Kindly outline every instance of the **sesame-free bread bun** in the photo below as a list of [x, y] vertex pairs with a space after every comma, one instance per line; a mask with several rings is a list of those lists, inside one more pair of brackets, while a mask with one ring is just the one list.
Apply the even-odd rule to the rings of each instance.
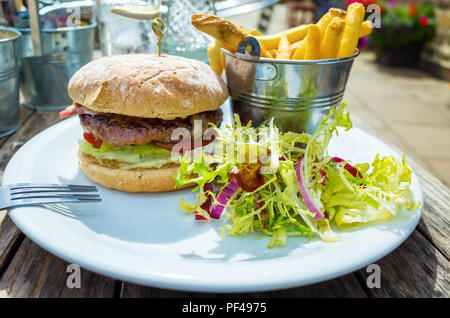
[[191, 186], [187, 185], [175, 188], [175, 176], [179, 170], [179, 165], [174, 163], [166, 165], [158, 169], [138, 169], [128, 170], [117, 168], [113, 168], [101, 165], [93, 158], [79, 151], [78, 156], [79, 165], [82, 170], [88, 177], [92, 181], [108, 188], [126, 192], [161, 192], [177, 190]]
[[111, 56], [94, 60], [84, 66], [75, 73], [68, 84], [68, 94], [73, 101], [95, 111], [119, 114], [138, 117], [172, 119], [179, 117], [183, 118], [193, 114], [218, 109], [228, 97], [228, 91], [225, 83], [207, 64], [191, 59], [180, 57], [165, 55], [160, 56], [152, 54], [132, 54]]

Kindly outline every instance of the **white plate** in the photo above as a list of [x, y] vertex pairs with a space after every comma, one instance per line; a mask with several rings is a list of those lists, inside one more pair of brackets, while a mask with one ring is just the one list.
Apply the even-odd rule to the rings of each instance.
[[[50, 208], [32, 207], [10, 209], [10, 216], [17, 226], [33, 241], [55, 255], [89, 270], [118, 279], [156, 287], [196, 291], [221, 292], [240, 292], [279, 289], [304, 285], [326, 280], [352, 272], [374, 262], [392, 251], [406, 239], [416, 226], [421, 216], [421, 210], [401, 213], [390, 221], [342, 233], [342, 239], [335, 243], [326, 243], [315, 237], [310, 243], [306, 238], [289, 238], [286, 247], [267, 249], [268, 238], [258, 239], [258, 235], [243, 237], [220, 237], [220, 230], [227, 222], [223, 220], [210, 223], [201, 223], [178, 209], [178, 203], [181, 195], [188, 201], [194, 201], [194, 194], [189, 190], [157, 194], [127, 194], [98, 187], [103, 199], [102, 203], [62, 205]], [[81, 137], [82, 131], [77, 118], [71, 118], [46, 129], [26, 143], [12, 158], [3, 175], [3, 185], [24, 182], [92, 184], [77, 166], [77, 140]], [[355, 162], [370, 162], [377, 153], [395, 155], [397, 159], [402, 158], [388, 146], [374, 137], [354, 127], [350, 132], [340, 134], [330, 145], [330, 152]], [[423, 202], [423, 196], [417, 177], [413, 175], [412, 189], [417, 201]]]

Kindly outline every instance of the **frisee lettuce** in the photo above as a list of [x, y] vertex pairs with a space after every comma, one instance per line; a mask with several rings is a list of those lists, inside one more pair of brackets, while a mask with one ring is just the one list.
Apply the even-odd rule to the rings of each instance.
[[[227, 203], [227, 215], [231, 224], [222, 230], [230, 235], [242, 236], [256, 232], [270, 237], [269, 248], [283, 246], [289, 236], [307, 236], [318, 235], [325, 241], [331, 242], [339, 239], [339, 235], [332, 231], [331, 223], [342, 229], [358, 224], [388, 219], [395, 214], [400, 206], [408, 210], [415, 210], [420, 203], [416, 204], [410, 189], [412, 171], [408, 168], [405, 156], [401, 162], [397, 162], [392, 156], [382, 157], [378, 155], [371, 164], [362, 163], [352, 166], [358, 171], [357, 178], [344, 168], [346, 162], [337, 163], [332, 161], [327, 151], [328, 145], [332, 137], [338, 134], [338, 126], [348, 130], [353, 128], [345, 101], [338, 110], [331, 109], [329, 115], [324, 118], [313, 135], [288, 132], [279, 134], [272, 121], [266, 125], [256, 128], [249, 123], [243, 126], [237, 114], [234, 118], [234, 124], [221, 130], [215, 127], [218, 137], [219, 150], [212, 153], [201, 152], [190, 158], [186, 156], [180, 158], [180, 170], [176, 177], [177, 186], [193, 182], [197, 185], [193, 191], [198, 191], [197, 202], [191, 204], [181, 201], [180, 208], [191, 213], [199, 213], [209, 220], [208, 212], [200, 207], [211, 196], [214, 204], [219, 204], [216, 199], [221, 190], [230, 183], [229, 174], [230, 170], [243, 165], [241, 158], [251, 159], [255, 152], [259, 155], [260, 172], [264, 170], [264, 183], [252, 192], [241, 191]], [[309, 211], [300, 193], [294, 166], [302, 156], [304, 160], [305, 182], [309, 192], [324, 210], [324, 218], [315, 219], [313, 213]], [[213, 183], [217, 191], [203, 191], [206, 183]], [[197, 176], [190, 180], [193, 174]]]

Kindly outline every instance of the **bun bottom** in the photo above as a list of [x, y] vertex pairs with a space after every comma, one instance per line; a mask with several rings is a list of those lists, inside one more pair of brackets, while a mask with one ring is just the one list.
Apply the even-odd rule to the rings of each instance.
[[174, 191], [194, 185], [190, 184], [184, 186], [175, 188], [175, 180], [174, 176], [178, 173], [179, 164], [170, 164], [158, 169], [138, 169], [128, 170], [117, 168], [112, 168], [101, 165], [93, 158], [79, 151], [78, 156], [79, 165], [81, 169], [87, 176], [92, 181], [108, 188], [126, 192], [159, 192]]

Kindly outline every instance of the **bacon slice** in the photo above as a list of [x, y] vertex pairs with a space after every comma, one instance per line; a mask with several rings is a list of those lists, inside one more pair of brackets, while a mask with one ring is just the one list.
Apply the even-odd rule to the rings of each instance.
[[96, 112], [89, 109], [77, 103], [76, 103], [72, 105], [67, 107], [67, 108], [60, 112], [59, 115], [60, 119], [62, 119], [70, 117], [75, 115], [86, 114], [94, 115], [97, 114]]

